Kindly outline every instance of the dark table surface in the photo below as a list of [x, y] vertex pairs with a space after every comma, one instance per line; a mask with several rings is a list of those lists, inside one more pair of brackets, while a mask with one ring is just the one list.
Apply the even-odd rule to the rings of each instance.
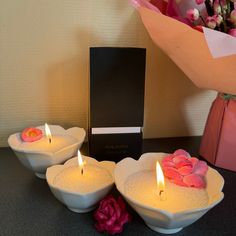
[[[100, 235], [102, 234], [97, 233], [94, 227], [93, 213], [88, 213], [78, 214], [70, 211], [52, 195], [46, 181], [38, 178], [29, 170], [22, 166], [13, 152], [10, 148], [0, 148], [0, 236], [27, 235]], [[231, 171], [216, 168], [221, 173], [225, 180], [225, 185], [223, 191], [225, 196], [222, 202], [211, 210], [196, 222], [174, 235], [181, 236], [194, 236], [229, 235], [236, 236], [236, 173]], [[169, 138], [144, 140], [143, 145], [144, 152], [172, 152], [179, 148], [187, 149], [192, 155], [197, 155], [200, 141], [200, 137], [183, 137], [181, 138]], [[160, 235], [153, 231], [146, 226], [143, 221], [132, 209], [128, 208], [133, 217], [132, 222], [126, 225], [122, 235]], [[118, 194], [114, 188], [113, 193]]]

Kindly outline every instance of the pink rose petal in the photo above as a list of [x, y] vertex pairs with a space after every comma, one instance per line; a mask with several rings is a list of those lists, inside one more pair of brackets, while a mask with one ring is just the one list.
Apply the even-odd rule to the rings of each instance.
[[189, 162], [187, 163], [191, 162], [187, 159], [190, 159], [185, 156], [181, 155], [177, 156], [176, 155], [173, 159], [173, 162], [176, 164], [180, 162]]
[[208, 167], [205, 161], [198, 161], [198, 162], [194, 167], [194, 173], [200, 175], [204, 176], [207, 172], [208, 171]]
[[165, 158], [161, 161], [164, 162], [172, 162], [172, 160], [174, 156], [171, 154], [172, 155], [165, 156]]
[[184, 166], [180, 168], [179, 167], [178, 171], [180, 174], [186, 176], [184, 175], [188, 175], [191, 174], [193, 169], [192, 166]]
[[99, 211], [97, 211], [94, 216], [96, 220], [106, 220], [107, 218], [107, 216], [101, 212]]
[[131, 218], [129, 214], [127, 213], [126, 213], [122, 214], [122, 216], [120, 218], [120, 224], [122, 225], [132, 220], [131, 219]]
[[175, 168], [177, 168], [178, 169], [183, 167], [186, 166], [192, 167], [192, 163], [190, 161], [186, 160], [185, 161], [181, 161], [177, 163], [176, 162]]
[[121, 233], [123, 229], [122, 225], [117, 224], [117, 225], [110, 226], [106, 228], [106, 230], [109, 234], [113, 235], [114, 234]]
[[186, 157], [191, 157], [189, 153], [182, 149], [179, 149], [177, 150], [172, 154], [176, 156], [182, 155]]
[[184, 186], [184, 187], [188, 187], [187, 184], [186, 185], [183, 181], [183, 179], [180, 180], [174, 179], [172, 180], [171, 181], [171, 182], [177, 185]]
[[183, 177], [183, 182], [189, 186], [189, 187], [204, 188], [206, 186], [205, 182], [202, 177], [196, 174], [191, 174]]
[[167, 163], [167, 161], [161, 164], [163, 165], [161, 166], [166, 167], [174, 167], [175, 165], [173, 162], [169, 161]]
[[164, 173], [166, 177], [173, 179], [178, 179], [178, 180], [182, 179], [182, 177], [176, 169], [171, 167], [168, 167], [164, 169]]
[[193, 157], [189, 159], [193, 166], [195, 166], [199, 161], [200, 160], [195, 157]]

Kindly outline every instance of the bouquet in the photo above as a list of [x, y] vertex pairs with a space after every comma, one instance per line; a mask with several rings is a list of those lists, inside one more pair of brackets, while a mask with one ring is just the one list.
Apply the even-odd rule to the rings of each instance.
[[201, 26], [203, 26], [229, 34], [234, 37], [236, 37], [236, 9], [234, 9], [234, 2], [236, 2], [236, 0], [195, 0], [196, 4], [200, 6], [204, 4], [205, 7], [200, 10], [198, 8], [194, 8], [190, 9], [186, 12], [187, 18], [191, 23], [193, 27], [196, 27], [196, 29], [201, 29]]
[[198, 87], [210, 89], [229, 94], [236, 94], [236, 72], [235, 68], [236, 62], [236, 40], [235, 36], [236, 26], [236, 13], [233, 0], [170, 0], [167, 2], [163, 0], [131, 0], [132, 4], [136, 7], [147, 30], [152, 39], [175, 63], [194, 83]]
[[153, 40], [198, 87], [210, 89], [220, 92], [213, 103], [209, 113], [200, 147], [200, 155], [213, 164], [217, 166], [236, 171], [235, 152], [236, 154], [236, 72], [236, 13], [235, 0], [168, 0], [168, 2], [163, 0], [131, 0], [132, 4], [137, 8], [144, 24], [148, 32]]

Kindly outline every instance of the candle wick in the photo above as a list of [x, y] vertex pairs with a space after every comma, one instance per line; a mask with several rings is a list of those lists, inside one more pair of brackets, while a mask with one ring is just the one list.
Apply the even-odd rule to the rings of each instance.
[[161, 198], [161, 196], [164, 191], [162, 190], [159, 191], [159, 195]]
[[83, 172], [83, 167], [81, 170], [81, 175], [83, 175], [84, 171]]
[[51, 138], [49, 138], [49, 143], [51, 143]]
[[166, 200], [165, 199], [165, 194], [164, 190], [160, 190], [159, 193], [159, 199], [162, 201]]

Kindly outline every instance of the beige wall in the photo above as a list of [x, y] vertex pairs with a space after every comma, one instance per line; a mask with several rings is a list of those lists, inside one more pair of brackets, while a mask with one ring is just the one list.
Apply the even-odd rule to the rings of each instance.
[[146, 138], [155, 137], [181, 136], [190, 135], [201, 135], [208, 110], [215, 93], [197, 89], [173, 63], [152, 42], [146, 32], [135, 10], [129, 5], [128, 0], [58, 0], [54, 1], [44, 0], [0, 0], [0, 146], [7, 146], [7, 137], [11, 134], [19, 131], [28, 126], [42, 124], [46, 122], [61, 125], [66, 128], [73, 126], [87, 127], [88, 103], [88, 51], [90, 46], [122, 46], [143, 47], [147, 48], [147, 62], [145, 106], [145, 116], [144, 133]]

